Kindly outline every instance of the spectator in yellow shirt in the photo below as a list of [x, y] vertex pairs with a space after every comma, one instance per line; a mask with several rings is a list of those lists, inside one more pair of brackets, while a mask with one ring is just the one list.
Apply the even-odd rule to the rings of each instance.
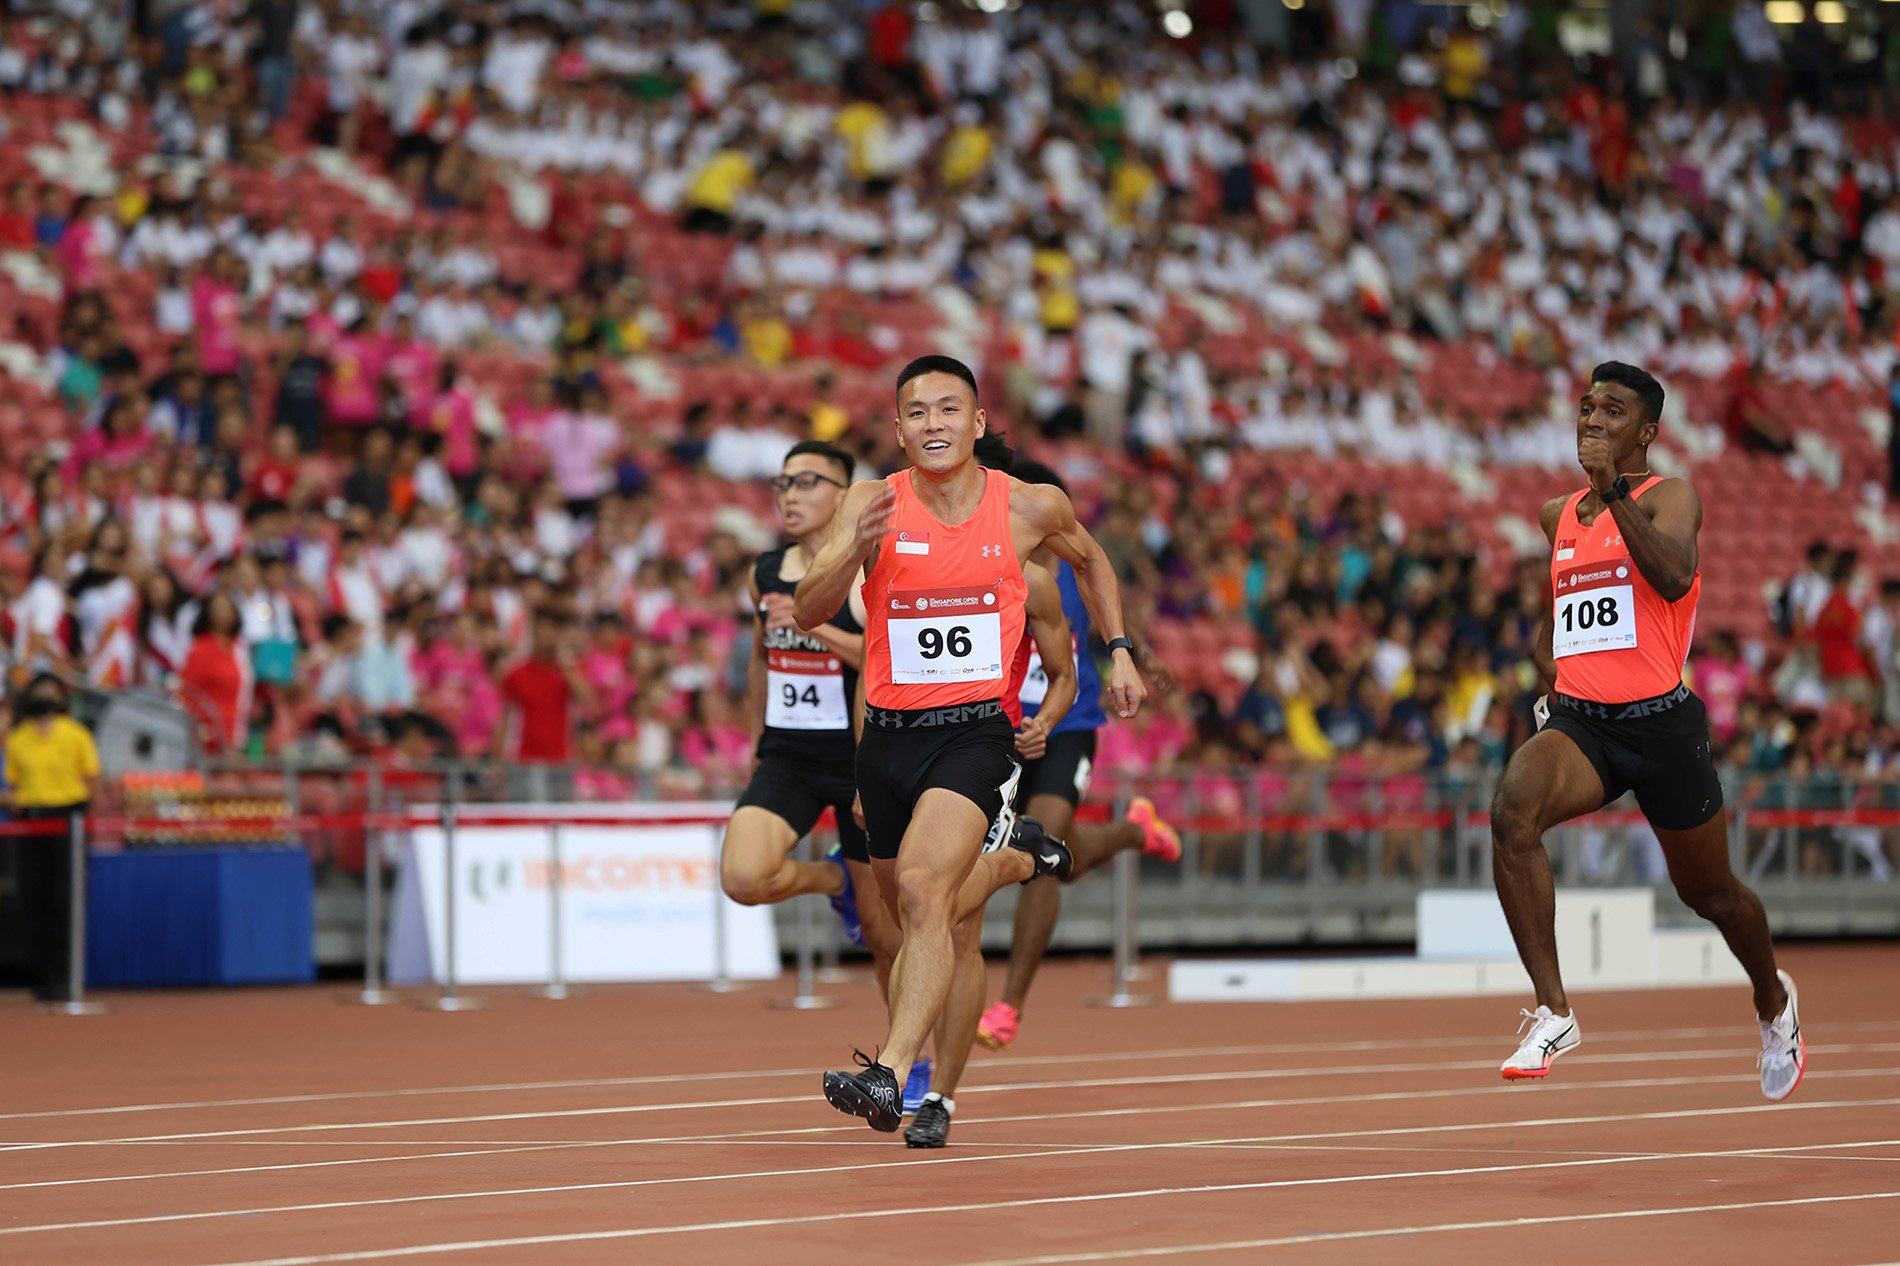
[[810, 429], [810, 438], [834, 443], [841, 439], [849, 429], [849, 414], [834, 401], [835, 379], [829, 371], [822, 371], [814, 383], [815, 397], [807, 409]]
[[746, 138], [742, 137], [712, 156], [693, 177], [687, 192], [687, 212], [682, 225], [688, 231], [725, 234], [731, 229], [733, 212], [740, 195], [754, 184], [755, 172], [752, 160], [743, 147]]
[[781, 314], [766, 301], [762, 299], [748, 304], [741, 317], [741, 340], [748, 356], [762, 368], [773, 369], [782, 365], [791, 357], [793, 342], [791, 329]]
[[[67, 698], [63, 683], [51, 674], [41, 674], [32, 680], [19, 698], [20, 719], [6, 739], [5, 769], [8, 799], [21, 819], [69, 821], [84, 811], [97, 794], [101, 765], [90, 731], [66, 714]], [[14, 842], [35, 998], [53, 1002], [70, 1000], [69, 962], [73, 873], [70, 844], [64, 836], [27, 837]]]
[[971, 107], [963, 122], [952, 131], [944, 141], [940, 166], [941, 182], [950, 189], [961, 188], [977, 178], [989, 165], [994, 149], [994, 143], [990, 133], [983, 124], [980, 107]]
[[846, 140], [848, 148], [848, 166], [852, 176], [865, 184], [868, 192], [876, 193], [887, 189], [893, 175], [892, 130], [888, 114], [874, 102], [859, 100], [840, 109], [833, 123], [833, 130]]

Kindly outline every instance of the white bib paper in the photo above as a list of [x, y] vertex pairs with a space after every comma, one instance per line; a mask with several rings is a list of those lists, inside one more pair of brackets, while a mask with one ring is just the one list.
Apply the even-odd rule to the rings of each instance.
[[766, 723], [770, 728], [794, 730], [844, 730], [850, 728], [840, 661], [834, 656], [822, 653], [777, 650], [768, 652], [768, 669]]
[[1591, 564], [1559, 574], [1553, 605], [1553, 657], [1558, 659], [1577, 654], [1611, 650], [1634, 649], [1638, 644], [1633, 593], [1633, 566], [1626, 558]]
[[930, 592], [895, 592], [890, 595], [890, 612], [887, 622], [892, 684], [933, 684], [1003, 679], [1000, 611], [994, 587]]
[[1038, 650], [1032, 650], [1020, 694], [1020, 702], [1026, 707], [1039, 707], [1046, 697], [1048, 689], [1048, 679], [1046, 670]]

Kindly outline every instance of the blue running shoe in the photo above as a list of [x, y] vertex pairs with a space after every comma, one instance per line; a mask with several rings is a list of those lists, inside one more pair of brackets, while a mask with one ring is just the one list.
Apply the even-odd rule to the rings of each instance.
[[846, 934], [853, 944], [861, 947], [865, 946], [861, 922], [850, 872], [843, 857], [840, 845], [834, 843], [826, 854], [826, 858], [838, 866], [843, 876], [844, 885], [840, 893], [829, 898], [831, 906], [841, 918]]
[[931, 1089], [932, 1071], [932, 1061], [927, 1057], [917, 1059], [910, 1071], [902, 1094], [902, 1112], [906, 1114], [917, 1113]]

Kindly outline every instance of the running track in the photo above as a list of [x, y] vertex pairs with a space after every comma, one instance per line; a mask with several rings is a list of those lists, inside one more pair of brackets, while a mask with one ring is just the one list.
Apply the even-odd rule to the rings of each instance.
[[784, 984], [720, 997], [678, 986], [604, 988], [559, 1004], [491, 989], [492, 1010], [458, 1015], [338, 1006], [336, 989], [110, 996], [113, 1014], [83, 1020], [35, 1016], [21, 997], [1, 998], [0, 1262], [168, 1265], [346, 1262], [811, 1264], [875, 1258], [935, 1263], [1525, 1261], [1872, 1263], [1900, 1259], [1900, 945], [1795, 947], [1782, 955], [1801, 983], [1811, 1071], [1789, 1104], [1764, 1105], [1751, 1066], [1757, 1040], [1744, 993], [1721, 989], [1576, 996], [1586, 1040], [1543, 1086], [1504, 1086], [1494, 1068], [1510, 1049], [1515, 1003], [1503, 1000], [1091, 1010], [1080, 1003], [1106, 983], [1099, 964], [1052, 964], [1013, 1052], [976, 1055], [948, 1151], [918, 1154], [831, 1111], [818, 1096], [818, 1071], [879, 1036], [882, 1010], [869, 986], [834, 985], [846, 1008], [797, 1014], [763, 1006]]

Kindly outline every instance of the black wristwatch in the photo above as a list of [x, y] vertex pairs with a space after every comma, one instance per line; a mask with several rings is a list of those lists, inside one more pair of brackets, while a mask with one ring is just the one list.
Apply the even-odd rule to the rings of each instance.
[[1602, 503], [1606, 506], [1631, 494], [1631, 487], [1626, 476], [1619, 475], [1613, 483], [1609, 490], [1599, 493]]
[[1135, 643], [1126, 636], [1120, 636], [1106, 642], [1106, 649], [1111, 656], [1118, 649], [1123, 649], [1128, 651], [1133, 658], [1137, 655]]

